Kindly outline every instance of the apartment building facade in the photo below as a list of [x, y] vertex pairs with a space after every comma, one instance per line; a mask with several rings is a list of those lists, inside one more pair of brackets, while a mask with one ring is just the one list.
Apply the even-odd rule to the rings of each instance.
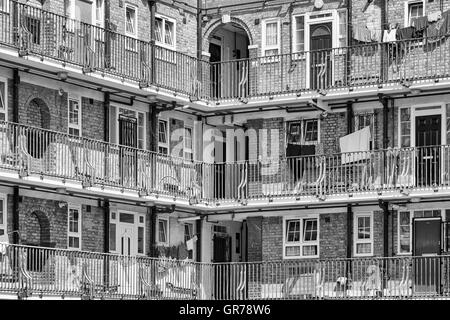
[[66, 0], [24, 1], [0, 0], [0, 39], [1, 139], [1, 202], [0, 237], [13, 244], [142, 257], [164, 257], [208, 263], [314, 260], [326, 259], [440, 255], [447, 251], [447, 224], [450, 151], [447, 146], [450, 114], [450, 96], [447, 91], [449, 71], [450, 4], [439, 0], [269, 1], [242, 3], [235, 1], [142, 1]]

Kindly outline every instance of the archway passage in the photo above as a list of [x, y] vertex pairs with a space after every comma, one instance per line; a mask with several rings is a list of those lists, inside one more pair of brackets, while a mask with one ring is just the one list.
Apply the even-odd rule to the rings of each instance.
[[[43, 129], [50, 129], [50, 111], [48, 106], [41, 98], [35, 98], [29, 102], [28, 109], [28, 124], [35, 127]], [[41, 158], [45, 152], [49, 141], [50, 135], [33, 129], [29, 129], [27, 133], [27, 146], [28, 152], [32, 157], [37, 158]]]
[[248, 47], [250, 42], [248, 33], [238, 24], [234, 22], [230, 22], [225, 24], [221, 24], [212, 31], [209, 37], [209, 44], [210, 62], [212, 63], [211, 74], [211, 93], [214, 98], [233, 98], [246, 96], [248, 91], [248, 80], [249, 64], [247, 60], [241, 60], [249, 57]]
[[31, 247], [27, 249], [26, 257], [27, 265], [27, 270], [32, 271], [42, 271], [48, 258], [49, 253], [48, 251], [36, 250], [32, 247], [54, 247], [50, 240], [50, 222], [47, 216], [44, 212], [38, 210], [33, 212], [26, 218], [26, 242], [25, 244]]

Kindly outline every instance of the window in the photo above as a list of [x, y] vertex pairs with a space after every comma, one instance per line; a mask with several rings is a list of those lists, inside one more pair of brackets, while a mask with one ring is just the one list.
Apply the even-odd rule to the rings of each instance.
[[421, 210], [412, 212], [408, 211], [398, 211], [398, 254], [410, 254], [412, 246], [412, 224], [413, 218], [424, 218], [441, 217], [441, 210], [439, 209], [437, 210]]
[[157, 232], [158, 238], [158, 242], [159, 244], [168, 245], [169, 243], [169, 239], [168, 230], [169, 220], [166, 218], [158, 218], [158, 222], [157, 225], [158, 229]]
[[191, 127], [185, 127], [184, 147], [184, 155], [185, 159], [189, 160], [193, 160], [193, 146], [192, 135], [193, 131]]
[[0, 236], [7, 234], [7, 196], [4, 194], [0, 194]]
[[125, 4], [125, 34], [130, 37], [125, 39], [126, 43], [125, 42], [126, 48], [127, 50], [136, 51], [137, 47], [137, 40], [134, 38], [137, 38], [137, 7], [133, 6], [129, 4]]
[[95, 22], [96, 26], [103, 28], [104, 26], [104, 0], [96, 0], [95, 11]]
[[399, 134], [400, 140], [400, 147], [410, 147], [411, 145], [411, 116], [411, 112], [410, 108], [401, 108], [400, 111], [400, 136]]
[[125, 8], [125, 20], [126, 28], [125, 26], [126, 35], [132, 36], [133, 37], [137, 37], [137, 9], [136, 7], [126, 3]]
[[411, 2], [407, 3], [408, 8], [407, 9], [407, 13], [406, 26], [411, 26], [412, 19], [424, 16], [424, 3], [421, 1], [409, 1]]
[[376, 134], [373, 134], [377, 131], [375, 130], [376, 126], [375, 127], [376, 120], [375, 113], [371, 112], [373, 113], [363, 113], [355, 114], [354, 117], [354, 130], [357, 131], [362, 129], [366, 127], [370, 127], [371, 136], [371, 140], [369, 144], [370, 151], [375, 149], [375, 142]]
[[69, 205], [68, 208], [68, 249], [76, 249], [81, 250], [81, 206], [75, 206]]
[[319, 119], [308, 119], [306, 120], [296, 121], [288, 123], [287, 142], [290, 144], [304, 145], [307, 144], [315, 144], [319, 142]]
[[317, 218], [304, 217], [306, 218], [290, 219], [286, 219], [284, 222], [284, 258], [300, 258], [304, 257], [313, 258], [319, 256], [319, 222]]
[[0, 0], [0, 12], [4, 12], [8, 13], [9, 11], [9, 4], [10, 0]]
[[[119, 108], [118, 113], [118, 122], [120, 118], [120, 116], [124, 116], [131, 119], [136, 121], [137, 125], [137, 147], [140, 149], [146, 149], [145, 126], [145, 114], [142, 112], [124, 108]], [[132, 138], [131, 137], [130, 141], [134, 139]], [[135, 142], [135, 137], [134, 140]]]
[[191, 223], [185, 223], [184, 226], [184, 241], [185, 243], [193, 237], [193, 224]]
[[138, 221], [137, 226], [138, 224], [137, 231], [137, 253], [140, 254], [144, 254], [145, 252], [145, 237], [144, 233], [145, 227], [144, 221], [145, 223], [145, 219], [143, 215], [139, 215], [138, 217]]
[[301, 52], [305, 51], [305, 16], [301, 15], [302, 16], [295, 16], [294, 19], [294, 44], [293, 46], [294, 52]]
[[373, 213], [365, 213], [363, 214], [355, 214], [354, 225], [354, 256], [366, 256], [373, 255]]
[[269, 56], [278, 55], [280, 52], [280, 22], [277, 20], [267, 20], [263, 21], [262, 28], [262, 56]]
[[168, 143], [168, 122], [165, 120], [159, 120], [158, 129], [158, 151], [159, 153], [167, 155], [169, 146]]
[[347, 36], [348, 34], [348, 19], [347, 10], [340, 10], [339, 12], [338, 10], [339, 30], [338, 39], [340, 48], [343, 48], [348, 46]]
[[175, 49], [176, 45], [176, 21], [163, 16], [157, 15], [155, 19], [156, 23], [155, 30], [156, 43], [162, 46], [166, 47], [170, 49]]
[[7, 121], [7, 105], [8, 99], [7, 101], [8, 96], [7, 89], [7, 83], [6, 79], [0, 79], [0, 121]]
[[71, 98], [69, 98], [68, 105], [68, 132], [70, 135], [81, 136], [81, 103], [79, 99]]

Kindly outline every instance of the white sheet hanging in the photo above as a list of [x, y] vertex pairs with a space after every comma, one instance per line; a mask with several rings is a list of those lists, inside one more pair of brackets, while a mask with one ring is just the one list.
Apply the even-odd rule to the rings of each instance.
[[340, 147], [342, 154], [341, 158], [342, 164], [349, 163], [361, 160], [366, 159], [371, 155], [369, 153], [371, 136], [370, 129], [368, 126], [364, 128], [353, 133], [340, 138]]

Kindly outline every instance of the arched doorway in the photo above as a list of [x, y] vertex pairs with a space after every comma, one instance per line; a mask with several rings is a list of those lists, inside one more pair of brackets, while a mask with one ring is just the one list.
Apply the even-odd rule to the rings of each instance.
[[248, 47], [250, 43], [249, 36], [244, 28], [234, 21], [228, 23], [219, 25], [209, 34], [209, 44], [210, 62], [212, 63], [211, 72], [211, 93], [214, 98], [233, 98], [246, 96], [248, 91], [248, 78], [249, 66], [248, 61], [242, 60], [249, 57]]
[[49, 253], [48, 251], [36, 250], [31, 247], [52, 247], [56, 246], [50, 242], [50, 222], [46, 214], [40, 210], [36, 210], [27, 215], [25, 223], [25, 236], [23, 240], [24, 244], [30, 246], [27, 250], [26, 258], [27, 264], [27, 270], [32, 271], [42, 271], [45, 266]]
[[[38, 98], [34, 98], [29, 102], [28, 107], [28, 124], [34, 127], [45, 129], [50, 129], [50, 111], [48, 106], [42, 99]], [[45, 152], [50, 138], [51, 138], [49, 134], [33, 129], [29, 129], [27, 132], [27, 148], [28, 152], [32, 157], [37, 158], [41, 158]]]

